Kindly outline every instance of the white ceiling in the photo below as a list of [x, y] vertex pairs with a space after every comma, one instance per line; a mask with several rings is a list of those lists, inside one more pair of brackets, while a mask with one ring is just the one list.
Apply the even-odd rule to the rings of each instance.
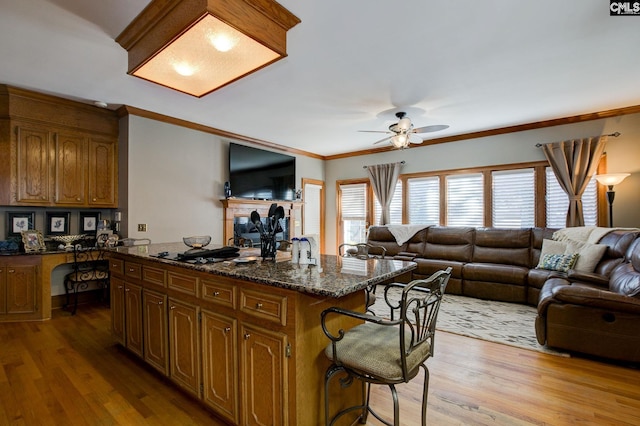
[[127, 75], [127, 52], [113, 40], [146, 5], [148, 0], [0, 0], [0, 82], [82, 101], [106, 101], [112, 109], [124, 104], [320, 155], [329, 155], [369, 149], [383, 136], [357, 130], [384, 130], [395, 121], [394, 112], [407, 111], [417, 128], [438, 123], [451, 125], [448, 130], [422, 135], [428, 139], [581, 114], [640, 104], [640, 16], [610, 17], [606, 0], [550, 0], [524, 1], [492, 0], [283, 0], [279, 2], [303, 21], [288, 32], [288, 57], [200, 99], [185, 95]]

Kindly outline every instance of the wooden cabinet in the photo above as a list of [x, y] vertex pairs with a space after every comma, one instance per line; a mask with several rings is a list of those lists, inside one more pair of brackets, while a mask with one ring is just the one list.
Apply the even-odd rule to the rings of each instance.
[[12, 180], [17, 182], [17, 190], [15, 196], [17, 203], [29, 205], [49, 205], [52, 201], [52, 177], [51, 172], [53, 165], [53, 161], [51, 157], [51, 133], [48, 129], [40, 127], [16, 127], [16, 160], [15, 175]]
[[[146, 362], [165, 375], [174, 383], [190, 393], [228, 423], [236, 425], [286, 425], [313, 426], [323, 423], [324, 405], [323, 380], [329, 361], [321, 354], [328, 343], [320, 325], [320, 315], [323, 310], [336, 304], [346, 309], [364, 311], [364, 292], [349, 294], [338, 299], [307, 294], [197, 270], [136, 255], [114, 253], [110, 259], [112, 294], [121, 286], [124, 293], [130, 294], [135, 286], [142, 287], [142, 300], [121, 296], [126, 301], [123, 320], [119, 319], [121, 309], [113, 296], [112, 308], [115, 337], [121, 342], [118, 332], [121, 324], [125, 325], [126, 346], [135, 352], [130, 334], [140, 335], [131, 324], [141, 324], [143, 331], [142, 353]], [[330, 394], [342, 402], [331, 409], [338, 410], [361, 400], [360, 388], [355, 386], [345, 391], [337, 386]], [[357, 324], [358, 320], [338, 318], [333, 325], [347, 329]], [[134, 303], [142, 313], [142, 319], [138, 319]]]
[[168, 338], [167, 307], [167, 296], [156, 292], [145, 289], [143, 291], [143, 316], [144, 338], [144, 360], [149, 364], [165, 375], [168, 375], [169, 358], [167, 342]]
[[143, 358], [143, 336], [142, 313], [142, 287], [125, 281], [124, 292], [125, 324], [125, 346], [134, 353]]
[[7, 317], [2, 319], [30, 319], [32, 315], [38, 313], [40, 308], [37, 303], [38, 281], [38, 272], [39, 258], [21, 257], [22, 258], [13, 257], [0, 262], [0, 313]]
[[198, 318], [199, 310], [197, 306], [182, 302], [173, 298], [169, 298], [169, 332], [170, 362], [170, 378], [176, 383], [195, 396], [200, 396], [200, 334]]
[[202, 310], [202, 346], [203, 362], [202, 366], [203, 382], [203, 401], [217, 412], [235, 424], [239, 422], [238, 394], [237, 396], [238, 383], [237, 321], [230, 317], [209, 311]]
[[0, 84], [0, 109], [7, 112], [0, 125], [0, 150], [3, 160], [0, 164], [0, 205], [70, 207], [116, 208], [118, 183], [117, 162], [118, 119], [115, 112], [97, 108], [84, 104], [6, 86]]
[[55, 203], [60, 204], [76, 205], [80, 206], [86, 204], [86, 142], [85, 138], [79, 135], [64, 133], [57, 133], [55, 136], [55, 162], [56, 177], [55, 181], [56, 185]]
[[114, 275], [113, 270], [113, 265], [111, 265], [110, 288], [110, 300], [112, 323], [112, 332], [121, 345], [126, 345], [125, 336], [125, 316], [124, 299], [125, 301], [124, 281], [120, 278]]
[[289, 424], [286, 406], [287, 398], [287, 365], [286, 361], [287, 337], [284, 333], [275, 332], [245, 323], [241, 325], [240, 331], [241, 339], [241, 362], [243, 421], [243, 425], [285, 425]]
[[87, 168], [89, 186], [88, 190], [88, 205], [92, 207], [117, 207], [117, 142], [113, 139], [109, 139], [90, 137], [88, 143], [88, 150], [89, 154]]

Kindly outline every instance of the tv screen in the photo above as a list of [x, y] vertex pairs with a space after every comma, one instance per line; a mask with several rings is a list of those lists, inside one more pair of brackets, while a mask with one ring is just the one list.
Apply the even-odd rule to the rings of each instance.
[[231, 195], [238, 198], [273, 200], [295, 200], [295, 157], [279, 153], [233, 143], [229, 144], [229, 178]]

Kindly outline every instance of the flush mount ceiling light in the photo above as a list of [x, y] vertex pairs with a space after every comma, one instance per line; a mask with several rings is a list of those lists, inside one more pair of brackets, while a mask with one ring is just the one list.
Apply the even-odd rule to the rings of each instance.
[[286, 32], [301, 21], [274, 0], [152, 0], [149, 4], [115, 40], [128, 52], [128, 73], [153, 82], [197, 97], [201, 97], [215, 90], [287, 56], [286, 47]]

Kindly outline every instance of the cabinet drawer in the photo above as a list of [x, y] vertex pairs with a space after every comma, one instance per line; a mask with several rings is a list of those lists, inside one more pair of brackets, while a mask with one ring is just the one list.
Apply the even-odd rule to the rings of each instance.
[[124, 273], [124, 261], [120, 259], [112, 258], [110, 259], [109, 260], [109, 265], [111, 273], [121, 275], [125, 274]]
[[136, 279], [141, 279], [142, 277], [142, 265], [137, 263], [129, 262], [125, 262], [125, 276]]
[[287, 309], [287, 297], [278, 295], [267, 294], [250, 290], [240, 289], [240, 310], [252, 316], [278, 323], [286, 327]]
[[235, 309], [236, 307], [236, 286], [227, 282], [222, 278], [213, 280], [205, 279], [202, 280], [202, 297], [203, 299], [217, 304]]
[[142, 269], [142, 278], [145, 284], [150, 284], [161, 287], [166, 287], [166, 273], [164, 270], [144, 265]]
[[197, 277], [185, 275], [169, 271], [167, 276], [168, 280], [168, 286], [169, 288], [184, 292], [193, 295], [197, 295], [198, 278]]

